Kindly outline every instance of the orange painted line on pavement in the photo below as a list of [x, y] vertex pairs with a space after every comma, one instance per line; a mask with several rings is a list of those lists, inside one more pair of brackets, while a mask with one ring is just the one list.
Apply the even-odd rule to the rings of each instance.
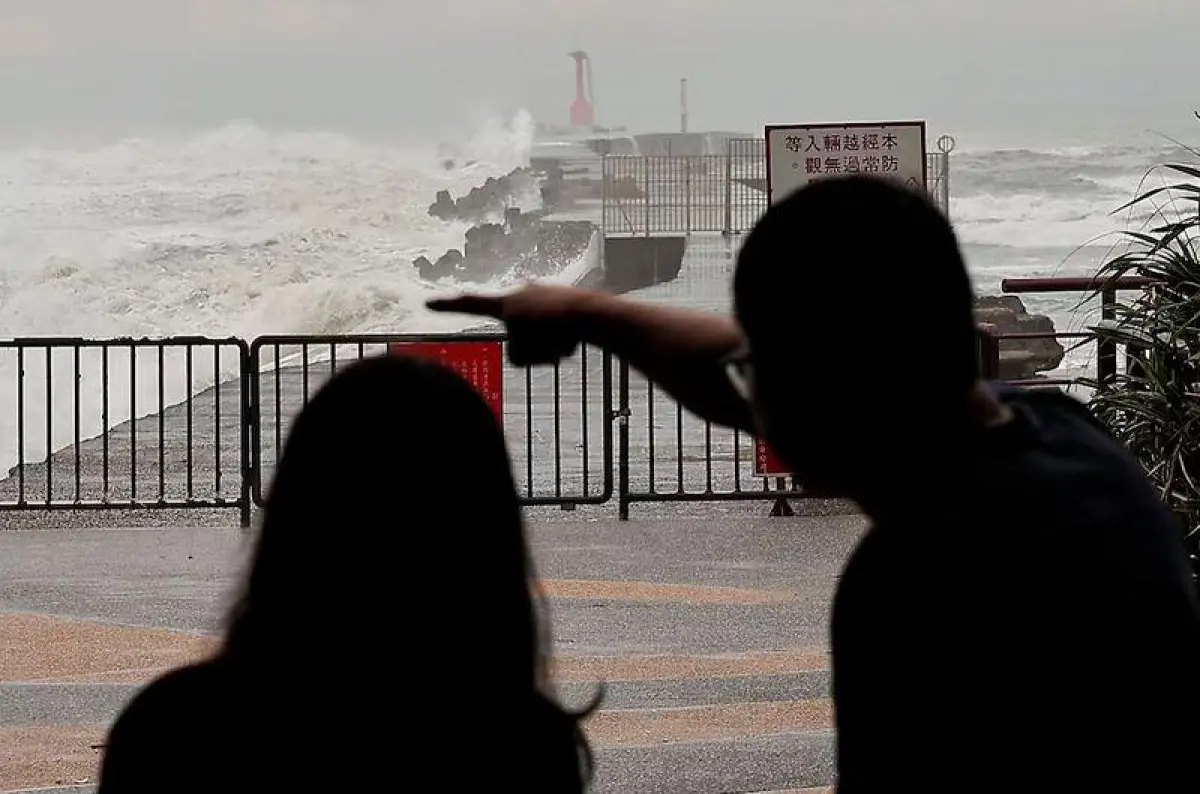
[[826, 671], [829, 667], [828, 652], [812, 649], [789, 649], [777, 651], [767, 651], [717, 655], [692, 655], [670, 654], [591, 657], [587, 656], [560, 656], [553, 659], [551, 665], [554, 679], [562, 682], [583, 681], [587, 682], [656, 680], [705, 679], [765, 675], [783, 675]]
[[550, 579], [539, 582], [544, 593], [550, 597], [568, 599], [585, 599], [695, 604], [762, 605], [784, 602], [795, 598], [792, 593], [784, 591], [638, 581], [604, 580], [574, 580]]
[[211, 652], [215, 644], [214, 638], [159, 628], [121, 626], [86, 620], [31, 613], [0, 613], [0, 636], [4, 637], [5, 651], [0, 660], [0, 682], [67, 682], [81, 679], [101, 680], [141, 675], [144, 680], [159, 671], [194, 661]]
[[585, 722], [584, 727], [589, 739], [596, 748], [642, 747], [705, 741], [742, 739], [832, 729], [832, 703], [827, 699], [791, 701], [745, 703], [669, 708], [625, 709], [597, 712]]
[[[5, 652], [0, 659], [0, 682], [143, 684], [165, 671], [204, 658], [216, 650], [217, 638], [158, 628], [121, 626], [65, 617], [24, 613], [0, 613], [0, 636], [5, 637]], [[550, 661], [555, 680], [569, 682], [704, 679], [762, 675], [784, 675], [828, 670], [828, 653], [810, 648], [709, 655], [677, 654], [640, 654], [601, 656], [559, 656]]]

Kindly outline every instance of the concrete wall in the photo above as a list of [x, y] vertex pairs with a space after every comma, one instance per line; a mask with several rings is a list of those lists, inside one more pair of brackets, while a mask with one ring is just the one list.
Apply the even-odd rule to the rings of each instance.
[[604, 260], [605, 289], [618, 294], [644, 288], [671, 281], [678, 277], [686, 247], [686, 236], [635, 236], [631, 237], [610, 237], [605, 239]]

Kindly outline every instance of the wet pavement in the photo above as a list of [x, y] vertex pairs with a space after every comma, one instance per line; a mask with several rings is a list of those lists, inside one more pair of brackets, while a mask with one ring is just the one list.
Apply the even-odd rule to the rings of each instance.
[[[766, 792], [829, 786], [833, 772], [826, 634], [829, 601], [842, 560], [864, 526], [856, 517], [772, 518], [742, 515], [735, 518], [655, 520], [532, 520], [530, 530], [540, 576], [550, 601], [556, 682], [567, 705], [584, 705], [602, 681], [607, 689], [603, 707], [586, 724], [598, 761], [597, 792]], [[236, 528], [56, 530], [0, 533], [0, 718], [0, 793], [35, 788], [91, 792], [106, 726], [140, 685], [165, 669], [205, 653], [242, 566], [251, 535]]]

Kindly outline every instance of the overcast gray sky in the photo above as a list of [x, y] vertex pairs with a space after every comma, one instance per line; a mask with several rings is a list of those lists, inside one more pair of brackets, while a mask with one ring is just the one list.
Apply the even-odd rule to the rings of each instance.
[[592, 53], [599, 120], [642, 130], [676, 128], [679, 77], [689, 77], [693, 128], [754, 129], [767, 122], [926, 117], [941, 129], [1090, 127], [1092, 120], [1119, 118], [1136, 126], [1168, 125], [1198, 105], [1200, 3], [1195, 0], [745, 0], [706, 3], [695, 0], [11, 0], [0, 0], [0, 127], [10, 133], [56, 126], [126, 131], [163, 126], [214, 126], [236, 118], [279, 126], [368, 131], [425, 140], [468, 128], [484, 116], [525, 107], [541, 120], [565, 121], [574, 86], [568, 50], [580, 46]]

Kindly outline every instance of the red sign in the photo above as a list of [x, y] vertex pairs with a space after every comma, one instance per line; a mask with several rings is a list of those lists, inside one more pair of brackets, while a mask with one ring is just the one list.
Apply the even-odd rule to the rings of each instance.
[[388, 346], [389, 353], [400, 353], [430, 359], [456, 372], [475, 388], [491, 408], [499, 421], [503, 424], [503, 363], [502, 344], [498, 341], [448, 341], [444, 342], [414, 341], [393, 343]]
[[763, 440], [756, 439], [755, 446], [755, 453], [754, 472], [755, 476], [769, 477], [776, 476], [786, 476], [790, 474], [789, 470]]

